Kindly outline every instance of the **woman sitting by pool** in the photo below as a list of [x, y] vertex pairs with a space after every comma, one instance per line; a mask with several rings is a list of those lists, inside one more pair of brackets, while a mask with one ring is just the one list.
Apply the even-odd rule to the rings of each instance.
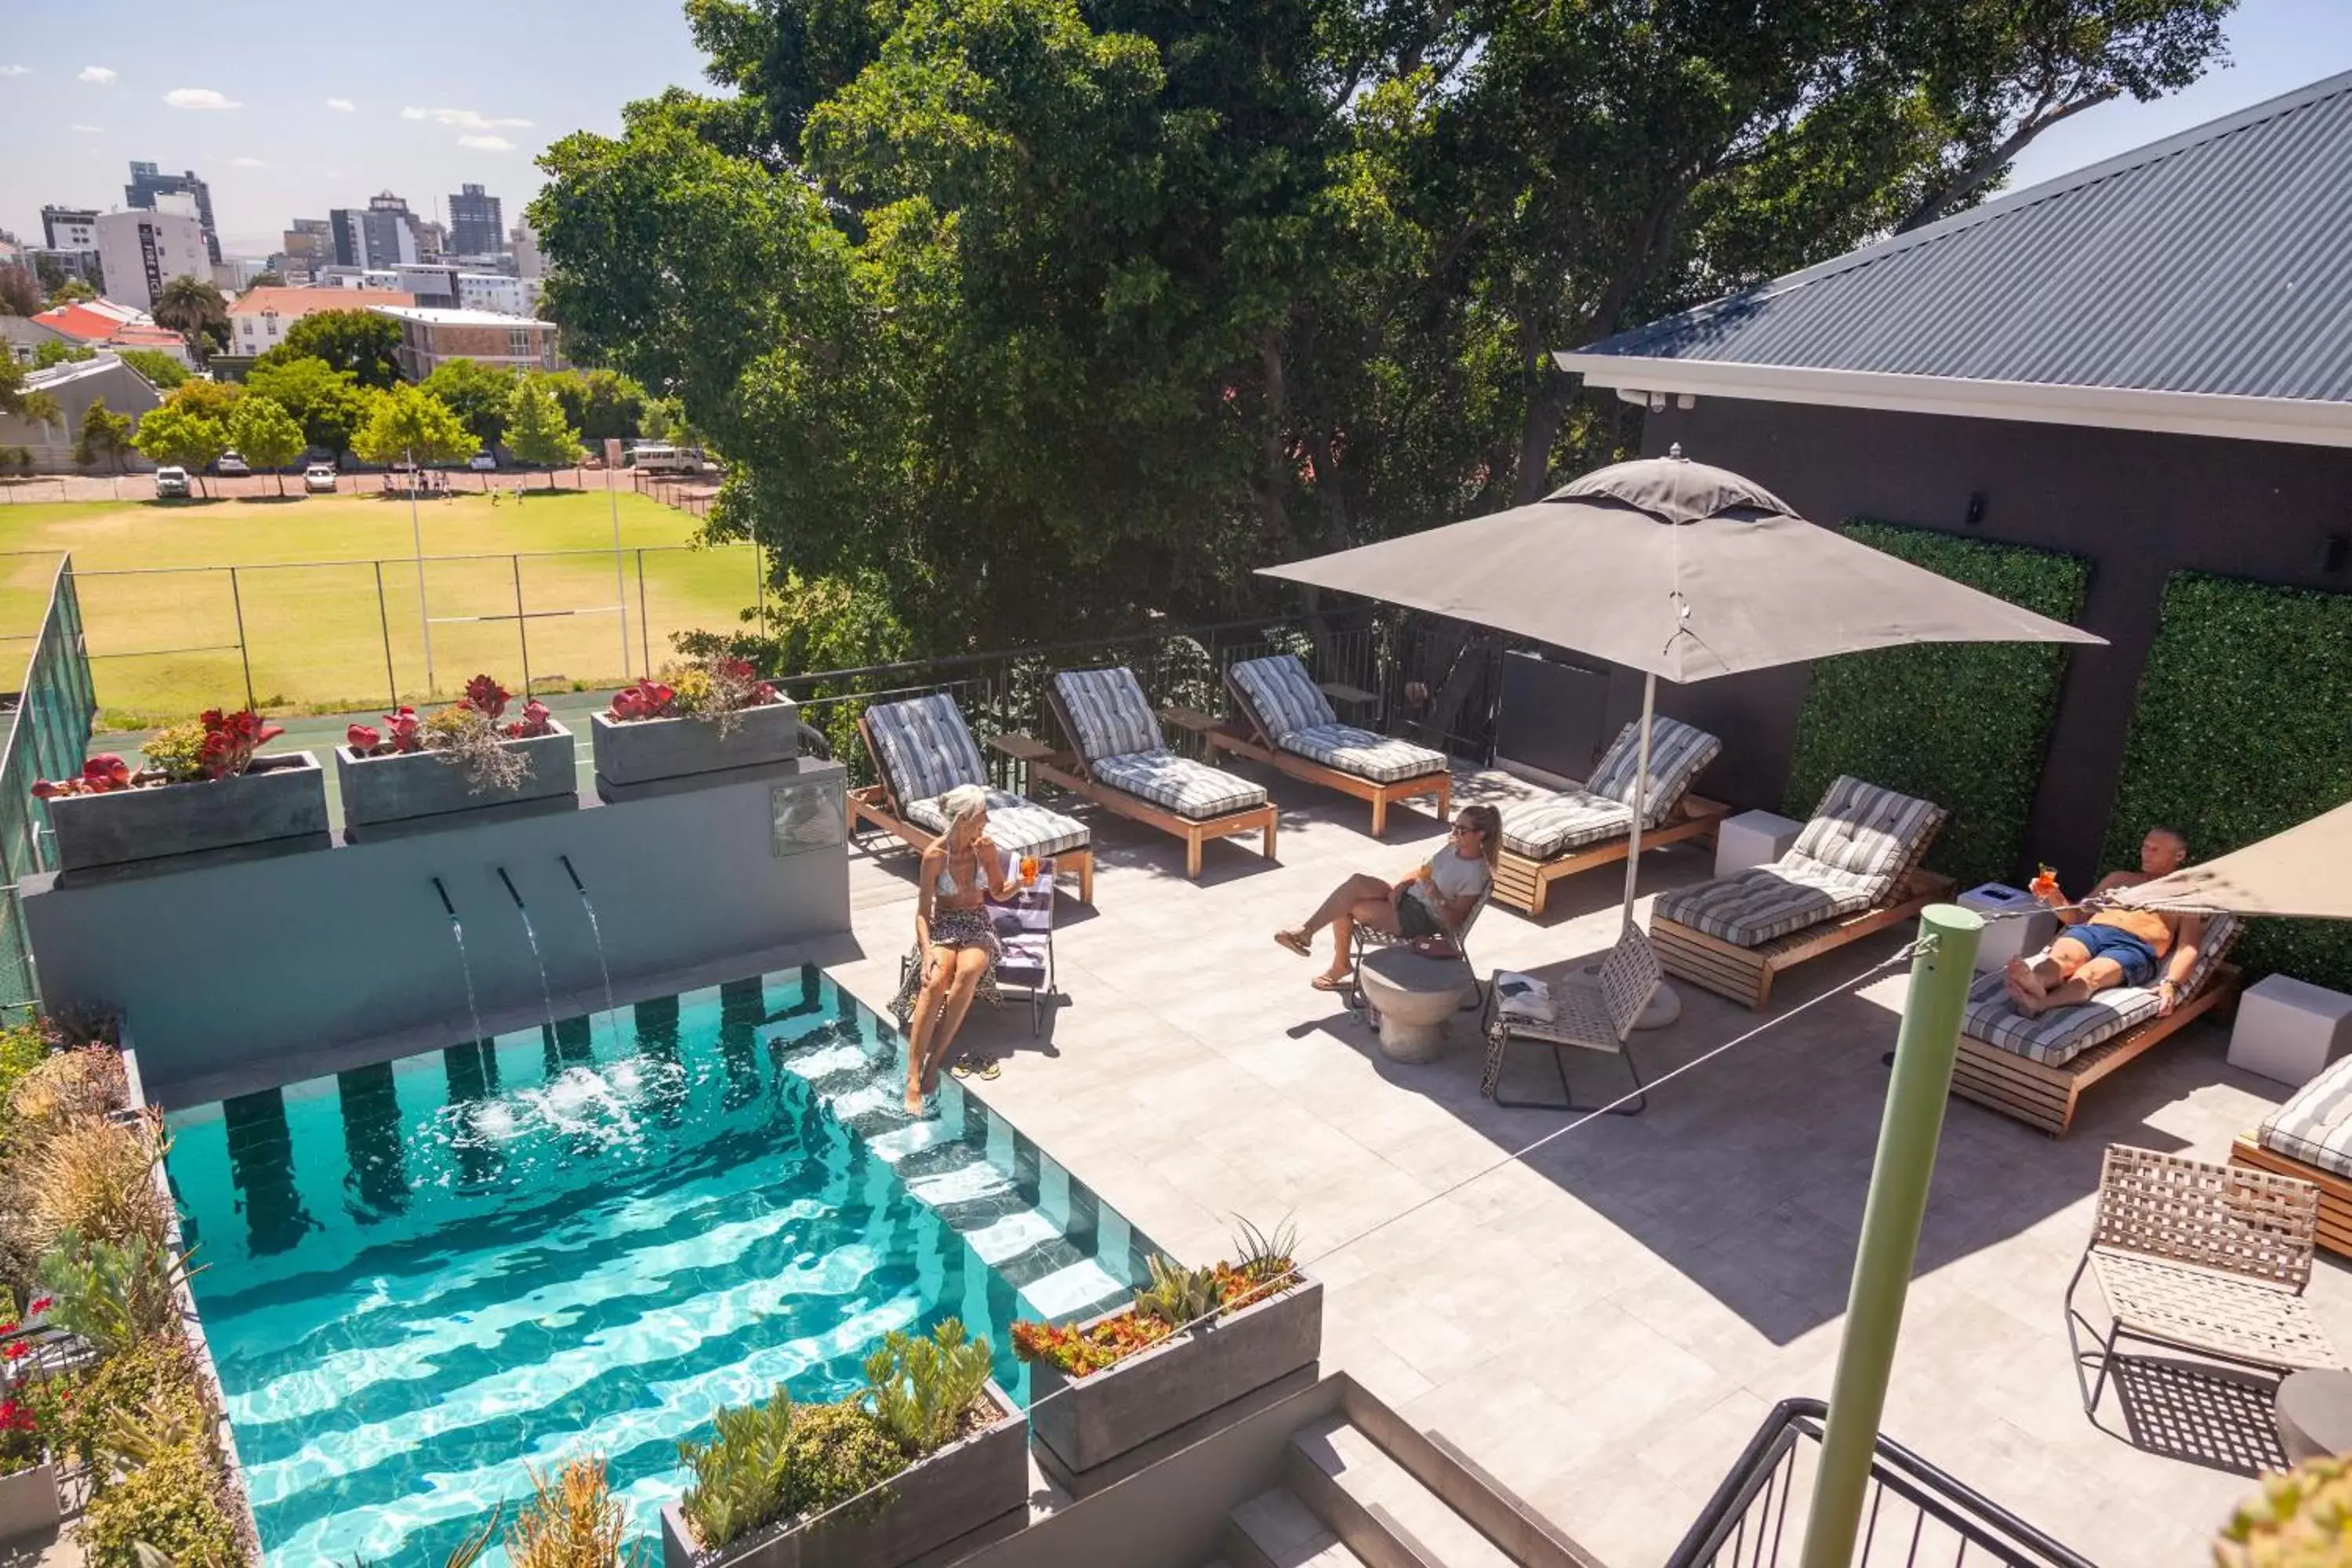
[[[1004, 858], [986, 836], [987, 797], [980, 787], [963, 784], [949, 791], [939, 802], [947, 830], [923, 852], [919, 878], [915, 956], [891, 1009], [908, 1032], [908, 1071], [903, 1103], [909, 1114], [922, 1115], [927, 1097], [937, 1088], [938, 1072], [977, 994], [997, 1001], [994, 971], [1002, 951], [982, 901], [986, 894], [1007, 898], [1013, 888]], [[972, 1064], [983, 1077], [995, 1077], [994, 1061], [982, 1059]]]
[[1336, 888], [1300, 927], [1276, 932], [1276, 942], [1300, 955], [1311, 957], [1314, 931], [1328, 926], [1333, 945], [1331, 966], [1311, 981], [1318, 990], [1339, 991], [1346, 986], [1355, 925], [1409, 939], [1415, 950], [1435, 957], [1458, 954], [1461, 926], [1487, 888], [1501, 847], [1499, 813], [1493, 805], [1475, 805], [1464, 807], [1454, 821], [1449, 844], [1412, 876], [1392, 885], [1363, 873], [1349, 877]]

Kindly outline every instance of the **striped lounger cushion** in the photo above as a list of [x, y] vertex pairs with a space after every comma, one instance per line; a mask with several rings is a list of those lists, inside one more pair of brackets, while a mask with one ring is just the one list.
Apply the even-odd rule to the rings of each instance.
[[1287, 732], [1277, 741], [1280, 749], [1375, 783], [1392, 784], [1447, 771], [1447, 758], [1439, 752], [1333, 721]]
[[[2157, 1016], [2160, 1001], [2155, 987], [2116, 986], [2096, 993], [2086, 1002], [2030, 1017], [2017, 1011], [2008, 997], [2002, 971], [1997, 970], [1979, 977], [1970, 987], [1961, 1031], [1971, 1039], [2052, 1068], [2063, 1067], [2077, 1056]], [[2197, 961], [2189, 974], [2182, 999], [2195, 996], [2234, 943], [2242, 923], [2235, 915], [2220, 915], [2207, 921]]]
[[1779, 862], [1665, 894], [1654, 905], [1654, 919], [1662, 917], [1743, 948], [1757, 947], [1805, 928], [1884, 902], [1915, 863], [1948, 814], [1937, 806], [1843, 774], [1835, 780], [1791, 848]]
[[[1001, 851], [1011, 856], [1047, 856], [1087, 847], [1091, 840], [1087, 825], [1037, 805], [1018, 795], [991, 789], [988, 793], [989, 821], [986, 834]], [[947, 831], [947, 822], [937, 797], [911, 803], [906, 810], [908, 819], [935, 835]]]
[[863, 716], [894, 793], [913, 815], [913, 802], [929, 801], [961, 784], [986, 784], [986, 775], [980, 752], [952, 698], [943, 693], [934, 693], [909, 700], [869, 706]]
[[1131, 670], [1123, 667], [1055, 673], [1052, 680], [1072, 732], [1068, 738], [1082, 758], [1091, 765], [1099, 760], [1161, 752], [1164, 743], [1158, 720]]
[[2340, 1059], [2310, 1081], [2263, 1121], [2258, 1133], [2261, 1145], [2273, 1152], [2342, 1176], [2352, 1177], [2352, 1057]]
[[[1653, 716], [1648, 784], [1643, 800], [1644, 830], [1658, 826], [1678, 805], [1698, 774], [1722, 750], [1722, 741], [1709, 732], [1671, 718]], [[1640, 723], [1635, 720], [1622, 730], [1584, 785], [1587, 793], [1621, 803], [1630, 811], [1635, 797], [1634, 783], [1640, 762]]]
[[1503, 845], [1513, 853], [1538, 860], [1548, 859], [1562, 851], [1629, 834], [1633, 819], [1632, 808], [1617, 801], [1578, 789], [1505, 805], [1500, 815]]
[[1162, 806], [1193, 820], [1202, 820], [1263, 805], [1268, 797], [1264, 787], [1170, 752], [1154, 750], [1139, 753], [1092, 760], [1089, 771], [1098, 782]]
[[1236, 662], [1226, 671], [1232, 683], [1237, 688], [1268, 738], [1279, 743], [1294, 732], [1335, 725], [1338, 718], [1301, 659], [1286, 654]]

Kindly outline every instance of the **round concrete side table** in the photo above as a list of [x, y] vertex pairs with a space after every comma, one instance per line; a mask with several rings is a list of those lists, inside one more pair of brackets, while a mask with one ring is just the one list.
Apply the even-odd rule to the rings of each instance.
[[1445, 1048], [1447, 1026], [1454, 1014], [1475, 994], [1475, 980], [1466, 963], [1460, 958], [1433, 959], [1403, 947], [1389, 947], [1365, 956], [1360, 967], [1360, 984], [1378, 1018], [1381, 1053], [1393, 1061], [1421, 1063], [1435, 1059]]
[[2291, 1463], [2299, 1463], [2314, 1458], [2352, 1452], [2352, 1372], [2308, 1370], [2293, 1373], [2282, 1382], [2276, 1396], [2275, 1421], [2283, 1450]]

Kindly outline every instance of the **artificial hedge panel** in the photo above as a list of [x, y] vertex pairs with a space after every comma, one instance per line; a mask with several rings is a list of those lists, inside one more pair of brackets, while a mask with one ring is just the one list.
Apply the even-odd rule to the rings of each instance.
[[[2136, 868], [2140, 841], [2150, 826], [2172, 826], [2188, 835], [2193, 857], [2206, 859], [2284, 830], [2352, 799], [2352, 597], [2182, 572], [2168, 583], [2160, 628], [2146, 666], [2106, 837], [2105, 865]], [[2249, 927], [2239, 954], [2251, 972], [2284, 972], [2315, 984], [2352, 991], [2352, 922], [2254, 921]]]
[[[2067, 655], [2063, 644], [1923, 644], [1817, 660], [1800, 720], [1784, 810], [1801, 820], [1808, 816], [1841, 772], [1937, 803], [1953, 814], [1926, 863], [1956, 877], [1963, 888], [2011, 877], [2019, 868], [2024, 828], [2038, 783]], [[2073, 623], [2080, 617], [2091, 566], [2081, 557], [1857, 520], [1843, 531], [1858, 542], [2054, 619]]]

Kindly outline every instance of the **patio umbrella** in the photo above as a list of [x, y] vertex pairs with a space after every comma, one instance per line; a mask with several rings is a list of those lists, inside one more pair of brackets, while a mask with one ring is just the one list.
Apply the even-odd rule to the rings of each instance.
[[2126, 907], [2231, 912], [2250, 915], [2352, 920], [2352, 804], [2347, 804], [2293, 828], [2201, 864], [2186, 867], [2163, 878], [2116, 891], [2111, 901]]
[[1632, 924], [1656, 679], [1687, 682], [1877, 647], [1923, 642], [2039, 641], [2102, 644], [2104, 639], [1940, 576], [1805, 521], [1770, 491], [1738, 474], [1684, 458], [1677, 445], [1667, 457], [1619, 463], [1591, 472], [1537, 503], [1297, 563], [1261, 569], [1262, 574], [1388, 601], [1578, 650], [1644, 672], [1639, 766], [1624, 896], [1624, 923]]

